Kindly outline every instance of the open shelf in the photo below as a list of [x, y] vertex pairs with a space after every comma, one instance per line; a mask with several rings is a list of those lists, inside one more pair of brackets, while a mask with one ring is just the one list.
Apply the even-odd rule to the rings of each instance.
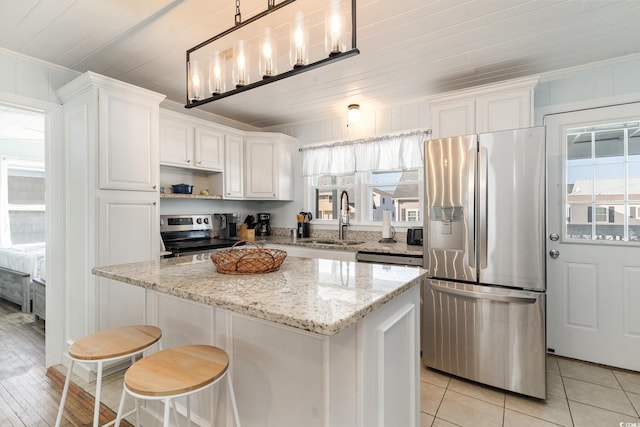
[[217, 200], [221, 200], [223, 196], [219, 195], [210, 195], [206, 196], [194, 194], [187, 194], [167, 193], [161, 193], [159, 198], [176, 199], [196, 199]]

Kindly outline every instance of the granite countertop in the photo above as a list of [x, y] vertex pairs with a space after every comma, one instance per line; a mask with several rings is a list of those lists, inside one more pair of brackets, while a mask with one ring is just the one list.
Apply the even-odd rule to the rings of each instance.
[[420, 283], [427, 271], [421, 268], [360, 263], [310, 258], [287, 257], [279, 271], [265, 274], [245, 275], [219, 274], [206, 254], [201, 254], [153, 261], [92, 268], [92, 274], [248, 315], [254, 317], [324, 335], [336, 334], [393, 298]]
[[408, 245], [404, 242], [388, 243], [381, 243], [377, 240], [352, 240], [352, 242], [362, 242], [355, 244], [326, 244], [321, 241], [332, 240], [339, 241], [335, 239], [311, 238], [297, 239], [294, 241], [288, 236], [271, 236], [267, 237], [258, 237], [255, 239], [256, 243], [268, 243], [282, 245], [287, 245], [308, 247], [337, 250], [342, 250], [355, 252], [362, 251], [386, 254], [423, 255], [423, 246]]

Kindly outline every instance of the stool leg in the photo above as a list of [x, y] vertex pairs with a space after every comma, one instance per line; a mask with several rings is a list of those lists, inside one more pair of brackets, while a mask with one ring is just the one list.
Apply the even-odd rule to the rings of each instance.
[[[123, 386], [123, 389], [121, 397], [115, 422], [115, 427], [119, 427], [122, 419], [122, 415], [124, 410], [124, 406], [126, 391]], [[136, 427], [140, 424], [137, 422]]]
[[165, 400], [164, 401], [164, 413], [163, 426], [165, 427], [169, 427], [170, 425], [170, 415], [171, 399], [167, 399]]
[[99, 427], [100, 402], [101, 388], [102, 380], [103, 362], [98, 360], [98, 367], [96, 387], [96, 391], [94, 409], [94, 416], [93, 427]]
[[72, 359], [68, 369], [66, 377], [62, 395], [59, 409], [56, 420], [55, 426], [58, 427], [61, 425], [61, 421], [63, 413], [68, 390], [73, 370], [74, 364], [74, 360]]
[[178, 412], [176, 407], [175, 400], [174, 398], [172, 401], [171, 399], [171, 406], [173, 410], [174, 418], [177, 427], [178, 426], [179, 426]]
[[136, 427], [138, 427], [140, 424], [140, 409], [138, 399], [136, 396], [134, 399], [135, 410], [136, 412]]
[[233, 411], [234, 419], [236, 427], [240, 427], [240, 423], [239, 418], [235, 396], [230, 376], [228, 372], [227, 371], [226, 377], [227, 375], [228, 390], [230, 397]]
[[190, 400], [190, 396], [188, 396], [186, 397], [187, 401], [187, 417], [188, 427], [191, 427], [191, 409]]

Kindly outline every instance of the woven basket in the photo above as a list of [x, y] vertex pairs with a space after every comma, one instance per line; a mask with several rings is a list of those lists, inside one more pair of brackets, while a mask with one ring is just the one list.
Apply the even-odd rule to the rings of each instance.
[[[271, 272], [278, 270], [286, 257], [288, 252], [278, 249], [262, 248], [253, 242], [245, 241], [239, 241], [233, 245], [231, 249], [223, 250], [212, 253], [210, 257], [218, 272], [226, 274], [259, 274]], [[236, 245], [244, 242], [253, 244], [256, 248], [236, 248]]]

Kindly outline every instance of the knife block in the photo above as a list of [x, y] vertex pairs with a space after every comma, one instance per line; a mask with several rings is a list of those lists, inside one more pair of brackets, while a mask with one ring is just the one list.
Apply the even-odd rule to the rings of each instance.
[[297, 237], [300, 238], [306, 238], [310, 237], [310, 223], [308, 222], [298, 222], [297, 225]]

